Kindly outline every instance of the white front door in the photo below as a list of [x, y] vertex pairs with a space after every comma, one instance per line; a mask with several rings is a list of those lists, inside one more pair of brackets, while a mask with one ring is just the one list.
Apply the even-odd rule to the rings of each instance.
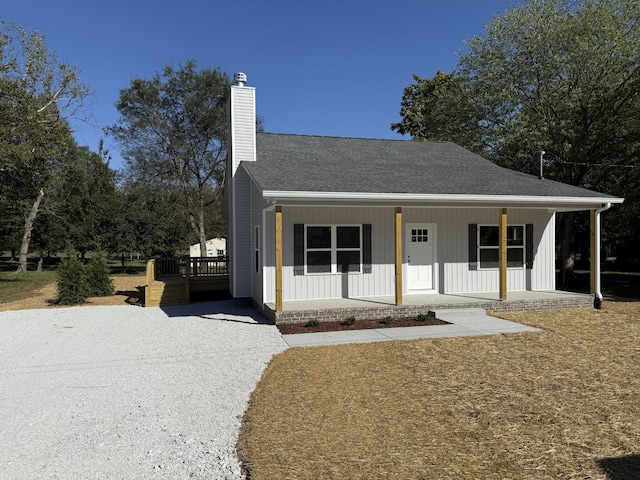
[[405, 245], [407, 272], [407, 293], [423, 293], [436, 290], [436, 271], [435, 267], [436, 261], [436, 224], [406, 224]]

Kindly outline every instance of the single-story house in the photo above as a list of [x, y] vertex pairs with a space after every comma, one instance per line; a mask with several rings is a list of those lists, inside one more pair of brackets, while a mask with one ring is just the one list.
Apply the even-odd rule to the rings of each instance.
[[[206, 241], [206, 257], [225, 257], [227, 253], [226, 242], [226, 238], [214, 238]], [[190, 257], [202, 257], [200, 250], [201, 250], [199, 243], [190, 246]]]
[[592, 292], [600, 301], [599, 260], [600, 213], [623, 199], [503, 168], [451, 142], [364, 139], [263, 133], [256, 133], [255, 89], [246, 85], [246, 75], [236, 74], [230, 95], [229, 144], [224, 214], [228, 223], [230, 290], [233, 297], [250, 297], [259, 308], [280, 312], [288, 302], [327, 299], [394, 297], [396, 306], [413, 295], [448, 295], [498, 292], [502, 301], [512, 292], [555, 291], [555, 213], [590, 210], [595, 264], [592, 274]]

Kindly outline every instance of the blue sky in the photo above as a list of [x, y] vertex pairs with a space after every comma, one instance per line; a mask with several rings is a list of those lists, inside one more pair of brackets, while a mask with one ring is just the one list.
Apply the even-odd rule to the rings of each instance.
[[[403, 138], [390, 130], [390, 124], [398, 121], [403, 89], [412, 82], [412, 73], [431, 78], [438, 70], [449, 72], [456, 64], [465, 41], [481, 33], [494, 14], [500, 14], [513, 3], [508, 0], [434, 0], [391, 2], [351, 0], [314, 2], [289, 1], [147, 0], [112, 0], [98, 4], [84, 0], [21, 0], [5, 3], [0, 11], [0, 19], [45, 33], [47, 45], [58, 53], [60, 60], [77, 66], [82, 80], [95, 91], [88, 108], [98, 126], [77, 123], [73, 125], [78, 143], [96, 150], [102, 127], [117, 122], [118, 114], [114, 106], [121, 89], [127, 88], [133, 78], [149, 78], [168, 64], [179, 65], [189, 59], [195, 59], [199, 67], [219, 67], [231, 76], [240, 70], [247, 74], [248, 85], [256, 87], [257, 110], [264, 118], [266, 132], [373, 138]], [[113, 158], [112, 167], [119, 168], [120, 160], [116, 143], [104, 138]]]

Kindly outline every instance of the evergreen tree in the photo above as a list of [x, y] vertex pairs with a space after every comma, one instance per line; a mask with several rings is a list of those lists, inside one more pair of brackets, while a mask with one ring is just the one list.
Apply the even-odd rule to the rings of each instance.
[[89, 287], [89, 296], [108, 296], [113, 295], [115, 290], [113, 281], [110, 276], [110, 271], [105, 252], [97, 252], [86, 267], [86, 275]]
[[56, 304], [61, 305], [73, 305], [85, 303], [90, 293], [90, 289], [84, 265], [77, 259], [77, 255], [73, 250], [68, 249], [66, 258], [63, 258], [57, 270], [57, 293]]

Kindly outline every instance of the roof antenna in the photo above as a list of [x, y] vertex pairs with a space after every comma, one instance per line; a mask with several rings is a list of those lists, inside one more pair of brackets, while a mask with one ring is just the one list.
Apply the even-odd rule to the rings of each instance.
[[544, 179], [543, 172], [544, 158], [545, 152], [543, 149], [540, 154], [540, 173], [539, 177], [540, 179]]

